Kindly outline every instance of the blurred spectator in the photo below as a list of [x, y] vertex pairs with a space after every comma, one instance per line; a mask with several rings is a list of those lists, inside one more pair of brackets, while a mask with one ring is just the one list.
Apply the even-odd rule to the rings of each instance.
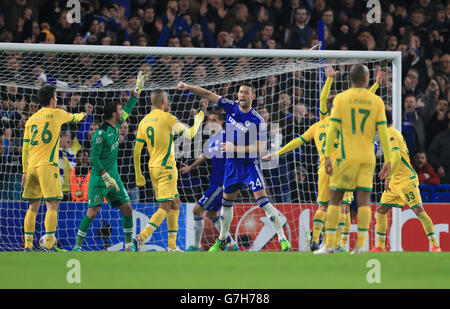
[[304, 7], [299, 7], [294, 10], [295, 14], [294, 15], [294, 21], [285, 32], [285, 44], [287, 48], [294, 49], [300, 49], [307, 44], [310, 39], [313, 35], [314, 31], [308, 24], [308, 10]]
[[438, 135], [436, 136], [428, 149], [427, 154], [428, 159], [430, 163], [433, 167], [441, 179], [441, 183], [450, 184], [450, 121], [449, 123], [449, 127]]
[[91, 172], [89, 154], [87, 150], [81, 150], [77, 152], [75, 168], [70, 171], [70, 187], [71, 201], [76, 202], [88, 202], [88, 189], [90, 176]]
[[427, 157], [425, 152], [420, 150], [418, 151], [417, 151], [414, 157], [413, 166], [414, 170], [417, 172], [420, 184], [436, 185], [440, 184], [440, 179], [439, 177], [432, 166], [427, 162]]
[[167, 8], [166, 12], [162, 15], [162, 21], [164, 22], [169, 21], [173, 21], [173, 25], [175, 34], [179, 39], [184, 34], [192, 35], [191, 34], [191, 28], [187, 21], [180, 16], [179, 13], [178, 2], [174, 0], [170, 0], [168, 1], [167, 2]]
[[[426, 98], [426, 102], [423, 113], [424, 113], [426, 123], [425, 127], [426, 131], [426, 147], [428, 148], [431, 143], [436, 136], [441, 132], [445, 130], [448, 126], [449, 120], [447, 117], [448, 110], [449, 111], [447, 98], [443, 96], [439, 96], [439, 86], [435, 80], [431, 80], [429, 87], [427, 89]], [[425, 114], [426, 111], [429, 114]]]
[[416, 97], [412, 94], [407, 94], [404, 100], [404, 113], [402, 127], [402, 133], [406, 141], [411, 156], [415, 156], [414, 155], [417, 149], [424, 149], [425, 145], [425, 140], [426, 136], [425, 125], [424, 120], [420, 112], [417, 111], [417, 101]]
[[59, 18], [58, 24], [53, 28], [53, 32], [55, 36], [55, 42], [58, 44], [72, 44], [75, 37], [78, 31], [77, 27], [73, 23], [69, 23], [68, 19], [67, 18], [67, 10], [63, 10]]

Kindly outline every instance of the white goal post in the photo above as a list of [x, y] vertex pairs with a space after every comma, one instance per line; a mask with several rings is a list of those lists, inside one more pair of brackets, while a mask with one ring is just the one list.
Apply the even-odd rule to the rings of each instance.
[[[225, 72], [203, 81], [199, 86], [212, 86], [217, 85], [216, 90], [220, 91], [222, 81], [231, 83], [246, 80], [255, 81], [258, 85], [262, 85], [259, 79], [278, 74], [291, 74], [294, 81], [292, 85], [287, 86], [290, 93], [294, 93], [292, 100], [296, 105], [296, 100], [303, 99], [296, 95], [296, 86], [301, 88], [300, 94], [310, 93], [305, 84], [296, 83], [296, 76], [304, 76], [301, 71], [316, 72], [328, 65], [345, 65], [355, 63], [377, 63], [383, 68], [385, 62], [392, 72], [389, 76], [390, 82], [384, 90], [392, 105], [394, 127], [401, 131], [402, 83], [401, 52], [375, 51], [341, 51], [307, 50], [253, 49], [182, 48], [158, 47], [99, 46], [87, 45], [33, 44], [9, 43], [0, 43], [0, 53], [3, 63], [9, 57], [15, 57], [19, 52], [21, 59], [25, 59], [24, 55], [47, 55], [51, 54], [84, 55], [101, 55], [103, 59], [113, 59], [117, 62], [132, 65], [134, 61], [142, 61], [142, 59], [150, 59], [148, 63], [157, 63], [153, 58], [160, 58], [166, 56], [172, 56], [172, 60], [191, 57], [207, 65], [217, 59], [221, 59]], [[88, 93], [100, 92], [110, 90], [125, 90], [127, 82], [124, 78], [121, 82], [109, 80], [98, 88], [72, 87], [69, 82], [57, 80], [58, 91]], [[391, 251], [401, 251], [401, 210], [393, 207], [390, 240]], [[241, 58], [254, 59], [256, 64], [250, 72], [244, 72], [242, 76], [235, 76], [233, 71], [228, 71], [227, 61], [233, 59], [243, 59]], [[0, 71], [0, 85], [4, 88], [12, 85], [36, 90], [37, 86], [26, 81], [21, 82], [9, 80]], [[150, 82], [145, 90], [151, 90], [156, 88], [171, 89], [177, 89], [173, 82], [164, 79], [160, 82], [156, 80]], [[308, 98], [310, 103], [315, 103], [310, 106], [312, 112], [316, 111], [319, 96]], [[346, 81], [342, 80], [340, 86], [336, 86], [335, 91], [344, 90]], [[273, 65], [272, 59], [280, 59], [280, 65]], [[196, 84], [194, 77], [183, 80]], [[67, 69], [75, 70], [70, 63], [66, 63]], [[45, 71], [46, 78], [50, 77], [51, 73]], [[159, 77], [165, 77], [162, 68]], [[105, 67], [111, 62], [104, 61]], [[178, 113], [191, 112], [188, 110], [182, 111]], [[316, 75], [308, 73], [308, 77]], [[80, 69], [80, 75], [85, 73]], [[36, 58], [29, 57], [35, 62]], [[281, 85], [282, 81], [276, 81]], [[137, 115], [141, 118], [145, 115]]]

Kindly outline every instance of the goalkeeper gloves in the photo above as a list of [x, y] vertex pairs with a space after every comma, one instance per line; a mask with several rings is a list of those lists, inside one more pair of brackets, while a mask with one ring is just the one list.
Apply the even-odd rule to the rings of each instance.
[[146, 81], [148, 80], [148, 74], [143, 74], [142, 71], [139, 71], [137, 76], [135, 92], [139, 94], [140, 94], [141, 90], [142, 91]]
[[114, 188], [118, 193], [120, 190], [120, 189], [115, 179], [110, 176], [106, 171], [103, 175], [101, 175], [107, 189], [109, 189]]

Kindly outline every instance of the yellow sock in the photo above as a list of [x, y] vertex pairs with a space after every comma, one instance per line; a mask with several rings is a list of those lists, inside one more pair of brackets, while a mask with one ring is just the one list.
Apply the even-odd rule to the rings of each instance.
[[26, 214], [24, 221], [24, 230], [25, 248], [33, 248], [33, 240], [35, 229], [35, 225], [36, 221], [37, 213], [29, 209]]
[[322, 231], [325, 220], [327, 213], [319, 209], [320, 210], [317, 210], [314, 216], [313, 221], [312, 241], [317, 242], [319, 241], [320, 232]]
[[157, 229], [167, 216], [167, 212], [163, 209], [162, 208], [158, 208], [158, 210], [154, 213], [149, 222], [146, 226], [141, 232], [139, 236], [140, 236], [141, 241], [144, 241]]
[[328, 208], [327, 212], [327, 216], [325, 225], [326, 237], [325, 244], [327, 248], [334, 248], [336, 237], [336, 232], [338, 225], [340, 217], [341, 211], [341, 206], [333, 205], [329, 205]]
[[371, 210], [369, 206], [360, 206], [358, 209], [358, 231], [357, 240], [355, 248], [363, 248], [365, 245], [366, 240], [370, 224], [371, 218]]
[[345, 226], [341, 236], [341, 246], [345, 248], [348, 248], [349, 235], [351, 227], [351, 217], [350, 212], [344, 214], [345, 218]]
[[48, 250], [49, 249], [53, 248], [54, 243], [57, 224], [57, 210], [47, 210], [44, 223], [46, 233], [45, 246]]
[[345, 227], [345, 213], [341, 213], [339, 223], [338, 222], [338, 227], [336, 231], [335, 247], [336, 249], [339, 247], [341, 238], [341, 235]]
[[174, 249], [177, 247], [176, 242], [178, 228], [178, 224], [179, 210], [175, 210], [171, 209], [170, 210], [167, 217], [168, 237], [168, 247], [172, 249]]
[[432, 221], [428, 215], [425, 211], [421, 212], [417, 216], [421, 222], [426, 234], [429, 239], [432, 246], [439, 246], [439, 245], [435, 236], [434, 230], [434, 226]]
[[377, 243], [377, 247], [381, 249], [385, 249], [386, 245], [386, 239], [387, 223], [388, 225], [387, 218], [387, 214], [383, 214], [376, 212], [376, 227]]

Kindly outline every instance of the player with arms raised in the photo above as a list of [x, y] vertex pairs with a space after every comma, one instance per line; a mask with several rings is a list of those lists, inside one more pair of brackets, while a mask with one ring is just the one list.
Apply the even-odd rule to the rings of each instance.
[[41, 109], [31, 116], [26, 122], [23, 142], [22, 161], [23, 169], [22, 186], [24, 186], [23, 199], [29, 201], [30, 205], [25, 217], [24, 223], [25, 245], [25, 251], [32, 251], [36, 217], [43, 197], [46, 202], [47, 210], [44, 223], [46, 234], [45, 249], [48, 251], [55, 251], [54, 245], [57, 220], [58, 203], [63, 197], [61, 180], [59, 168], [59, 138], [62, 124], [69, 122], [78, 122], [86, 118], [86, 113], [72, 114], [68, 113], [61, 109], [56, 108], [57, 102], [57, 97], [56, 88], [48, 85], [41, 88], [38, 95], [38, 99], [41, 105]]
[[90, 156], [90, 160], [92, 164], [91, 178], [89, 182], [88, 193], [89, 200], [87, 213], [80, 223], [73, 251], [81, 251], [81, 247], [89, 229], [90, 225], [100, 211], [103, 200], [106, 199], [111, 207], [118, 207], [122, 214], [122, 226], [124, 231], [125, 241], [125, 249], [128, 251], [136, 251], [132, 238], [133, 226], [132, 209], [129, 197], [118, 172], [117, 161], [119, 146], [119, 128], [126, 120], [134, 108], [138, 100], [139, 95], [144, 85], [148, 78], [148, 74], [143, 74], [139, 71], [136, 81], [136, 87], [123, 109], [120, 101], [108, 101], [105, 105], [103, 113], [104, 122], [93, 135]]
[[377, 245], [369, 251], [372, 252], [385, 252], [387, 224], [387, 214], [392, 207], [396, 207], [403, 208], [406, 203], [410, 208], [420, 220], [424, 230], [431, 244], [431, 252], [442, 252], [435, 236], [433, 223], [423, 207], [419, 187], [419, 183], [417, 174], [410, 164], [409, 153], [405, 140], [401, 133], [393, 127], [392, 114], [389, 110], [386, 110], [386, 115], [390, 140], [390, 148], [392, 164], [392, 169], [391, 174], [385, 181], [385, 190], [382, 195], [381, 200], [376, 212], [376, 223]]
[[150, 176], [155, 193], [156, 201], [159, 205], [158, 209], [152, 216], [149, 222], [139, 235], [134, 236], [133, 241], [139, 252], [142, 250], [144, 241], [154, 232], [167, 217], [168, 235], [168, 246], [167, 251], [182, 251], [176, 244], [176, 240], [178, 228], [178, 221], [180, 202], [177, 187], [178, 171], [176, 167], [173, 144], [174, 134], [179, 134], [189, 139], [193, 139], [197, 132], [204, 118], [204, 114], [201, 110], [195, 117], [193, 127], [189, 128], [179, 122], [176, 117], [165, 111], [168, 106], [168, 97], [165, 91], [158, 89], [151, 92], [152, 111], [140, 121], [134, 151], [134, 163], [137, 186], [145, 186], [145, 179], [141, 171], [141, 164], [140, 160], [142, 148], [146, 142], [150, 156], [149, 165]]
[[282, 224], [278, 212], [268, 199], [264, 186], [264, 182], [257, 155], [265, 149], [267, 141], [266, 125], [263, 119], [252, 107], [252, 102], [256, 95], [253, 86], [248, 84], [242, 84], [239, 89], [237, 103], [203, 88], [181, 82], [177, 85], [179, 90], [191, 91], [203, 98], [207, 99], [211, 102], [217, 103], [219, 108], [223, 108], [226, 113], [226, 142], [222, 144], [222, 149], [226, 154], [225, 173], [224, 177], [220, 235], [215, 244], [208, 251], [215, 252], [225, 249], [230, 226], [233, 218], [233, 203], [243, 185], [249, 185], [260, 208], [265, 211], [266, 215], [272, 223], [275, 228], [282, 250], [286, 251], [292, 248], [284, 233]]
[[[389, 143], [384, 103], [380, 98], [366, 89], [369, 81], [369, 70], [365, 65], [355, 64], [350, 69], [351, 88], [339, 94], [334, 98], [327, 135], [324, 154], [325, 160], [325, 170], [330, 176], [330, 205], [328, 206], [325, 226], [326, 236], [325, 246], [314, 252], [316, 254], [334, 253], [335, 249], [336, 232], [341, 212], [341, 203], [345, 192], [352, 192], [356, 190], [356, 198], [358, 206], [358, 237], [353, 253], [363, 253], [371, 218], [370, 195], [373, 185], [373, 175], [375, 167], [374, 138], [378, 128], [381, 143], [384, 150], [389, 149]], [[390, 173], [390, 151], [384, 151], [384, 157], [385, 161], [379, 175], [384, 180]], [[338, 154], [334, 164], [331, 157], [338, 132], [340, 132]]]

